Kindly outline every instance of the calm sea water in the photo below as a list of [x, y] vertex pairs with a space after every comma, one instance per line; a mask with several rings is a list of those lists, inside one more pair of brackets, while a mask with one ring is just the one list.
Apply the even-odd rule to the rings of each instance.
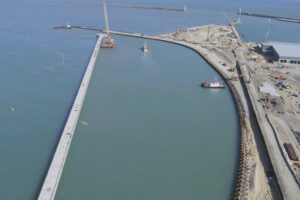
[[[230, 97], [227, 90], [216, 93], [205, 93], [196, 86], [202, 78], [217, 76], [196, 54], [181, 47], [163, 43], [151, 42], [151, 48], [155, 51], [148, 57], [142, 57], [138, 49], [143, 41], [118, 37], [118, 48], [111, 52], [102, 52], [98, 60], [94, 78], [80, 119], [90, 124], [86, 126], [79, 125], [57, 198], [75, 199], [71, 191], [76, 189], [78, 196], [98, 195], [102, 197], [119, 198], [121, 194], [129, 198], [154, 198], [209, 197], [218, 199], [222, 194], [224, 198], [229, 197], [233, 171], [235, 166], [237, 141], [236, 118]], [[51, 28], [55, 25], [67, 23], [99, 27], [103, 26], [102, 11], [97, 0], [87, 0], [85, 4], [58, 3], [29, 0], [2, 0], [0, 11], [0, 149], [0, 199], [33, 199], [38, 191], [70, 107], [75, 93], [95, 43], [95, 33], [83, 31], [58, 31]], [[265, 12], [299, 17], [299, 2], [287, 3], [283, 1], [256, 2], [238, 1], [187, 1], [129, 0], [125, 4], [152, 4], [164, 6], [181, 7], [185, 4], [191, 11], [187, 13], [160, 12], [119, 8], [110, 8], [111, 29], [152, 34], [167, 32], [182, 28], [210, 23], [227, 23], [220, 11], [224, 10], [231, 18], [236, 17], [235, 12], [240, 7], [253, 12]], [[260, 41], [271, 26], [269, 20], [242, 17], [243, 23], [238, 27], [248, 40]], [[277, 22], [271, 22], [275, 24], [268, 40], [299, 42], [300, 25]], [[125, 3], [122, 1], [111, 1], [111, 3]]]

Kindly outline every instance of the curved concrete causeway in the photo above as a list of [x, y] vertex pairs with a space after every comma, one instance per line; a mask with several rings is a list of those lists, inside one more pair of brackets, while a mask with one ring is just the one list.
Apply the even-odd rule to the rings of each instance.
[[65, 163], [77, 123], [87, 90], [92, 74], [97, 57], [98, 53], [100, 49], [100, 44], [102, 39], [104, 35], [100, 34], [88, 65], [87, 67], [76, 97], [65, 126], [62, 134], [52, 161], [38, 198], [40, 200], [50, 200], [54, 199], [56, 192]]

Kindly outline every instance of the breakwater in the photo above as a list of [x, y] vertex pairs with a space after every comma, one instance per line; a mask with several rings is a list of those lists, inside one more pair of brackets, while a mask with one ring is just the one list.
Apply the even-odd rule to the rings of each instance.
[[260, 14], [245, 12], [238, 12], [239, 15], [249, 16], [263, 18], [274, 19], [278, 21], [286, 22], [295, 23], [300, 23], [300, 19], [296, 18], [286, 17], [280, 16], [268, 15], [264, 14]]
[[56, 192], [64, 166], [69, 150], [74, 134], [74, 133], [80, 113], [85, 97], [86, 93], [92, 74], [95, 63], [100, 49], [100, 45], [103, 35], [99, 35], [97, 42], [89, 63], [87, 67], [83, 78], [79, 88], [73, 105], [64, 129], [58, 144], [46, 177], [44, 181], [43, 185], [38, 198], [40, 200], [54, 200]]
[[70, 29], [78, 29], [87, 30], [91, 31], [104, 32], [104, 31], [105, 30], [96, 28], [83, 26], [71, 25], [58, 25], [60, 26], [55, 26], [52, 28], [57, 29], [67, 29], [65, 30]]
[[129, 8], [140, 9], [149, 10], [166, 11], [181, 12], [185, 12], [186, 10], [186, 8], [185, 7], [181, 8], [177, 8], [163, 7], [156, 6], [144, 5], [133, 5], [117, 4], [108, 4], [108, 6], [117, 7]]

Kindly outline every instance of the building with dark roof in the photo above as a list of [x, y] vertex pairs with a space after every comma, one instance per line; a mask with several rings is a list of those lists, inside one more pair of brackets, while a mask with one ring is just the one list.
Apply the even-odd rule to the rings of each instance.
[[275, 42], [266, 42], [268, 43], [263, 43], [261, 44], [261, 48], [262, 52], [266, 58], [270, 61], [275, 61], [284, 64], [289, 64], [300, 65], [300, 43], [293, 43]]

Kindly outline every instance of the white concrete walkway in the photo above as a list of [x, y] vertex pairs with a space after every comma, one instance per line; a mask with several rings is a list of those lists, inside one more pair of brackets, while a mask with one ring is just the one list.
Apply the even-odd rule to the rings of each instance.
[[38, 198], [40, 200], [53, 200], [55, 196], [56, 192], [60, 179], [64, 166], [69, 150], [76, 126], [80, 113], [89, 84], [94, 67], [100, 47], [101, 39], [102, 41], [103, 36], [101, 33], [98, 39], [94, 50], [87, 68], [83, 78], [75, 100], [64, 129], [59, 142], [55, 153], [43, 185]]

